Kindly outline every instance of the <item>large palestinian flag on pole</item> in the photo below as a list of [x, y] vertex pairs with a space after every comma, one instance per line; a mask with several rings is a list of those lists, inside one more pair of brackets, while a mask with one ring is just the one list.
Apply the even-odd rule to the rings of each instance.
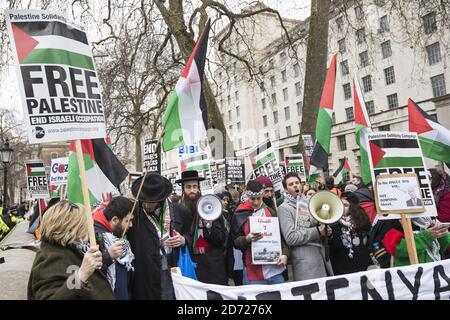
[[[85, 165], [87, 182], [89, 191], [90, 203], [93, 204], [102, 200], [102, 193], [110, 192], [114, 195], [119, 193], [120, 184], [128, 177], [128, 171], [117, 158], [107, 144], [104, 139], [94, 139], [90, 140], [81, 140], [84, 161]], [[84, 203], [76, 151], [75, 145], [75, 141], [71, 141], [69, 160], [68, 185], [67, 198], [74, 203]]]
[[336, 77], [336, 71], [337, 53], [335, 53], [332, 58], [326, 77], [321, 98], [319, 112], [317, 117], [315, 137], [316, 135], [316, 141], [310, 161], [309, 178], [309, 182], [312, 183], [315, 179], [320, 171], [324, 172], [328, 170], [328, 156], [330, 148], [330, 143], [332, 123], [332, 118], [334, 102], [334, 96]]
[[162, 145], [165, 152], [183, 145], [187, 145], [196, 144], [207, 138], [208, 119], [207, 112], [207, 107], [203, 92], [203, 79], [210, 26], [210, 20], [208, 19], [204, 30], [196, 44], [194, 50], [189, 58], [172, 94], [170, 95], [167, 108], [162, 118], [162, 122], [164, 133]]
[[418, 135], [422, 150], [425, 157], [446, 163], [449, 168], [450, 166], [450, 131], [434, 120], [411, 99], [408, 99], [408, 114], [409, 132], [416, 132]]
[[354, 112], [355, 132], [356, 142], [360, 148], [361, 166], [361, 175], [364, 184], [368, 184], [372, 181], [368, 156], [368, 147], [366, 144], [366, 137], [368, 133], [372, 132], [371, 126], [367, 111], [365, 102], [359, 83], [356, 73], [353, 80], [354, 94]]

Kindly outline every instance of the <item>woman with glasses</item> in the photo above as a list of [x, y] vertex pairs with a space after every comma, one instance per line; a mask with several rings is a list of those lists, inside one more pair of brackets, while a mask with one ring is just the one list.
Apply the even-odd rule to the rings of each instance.
[[88, 249], [88, 220], [82, 207], [64, 200], [57, 203], [46, 212], [42, 219], [41, 242], [40, 249], [37, 253], [31, 271], [28, 284], [28, 298], [41, 300], [46, 299], [66, 300], [87, 299], [96, 299], [105, 300], [114, 299], [113, 293], [105, 275], [101, 272], [102, 262], [102, 255], [97, 246]]

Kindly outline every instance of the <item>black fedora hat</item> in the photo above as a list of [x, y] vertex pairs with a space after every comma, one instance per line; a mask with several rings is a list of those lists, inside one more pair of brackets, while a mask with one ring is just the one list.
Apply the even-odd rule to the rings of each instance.
[[[172, 192], [173, 187], [169, 180], [163, 177], [157, 173], [147, 173], [141, 192], [137, 200], [141, 201], [150, 202], [159, 202], [164, 200], [169, 197]], [[132, 185], [132, 193], [134, 197], [136, 197], [142, 182], [143, 176], [134, 181]]]
[[198, 175], [198, 171], [194, 170], [190, 170], [182, 172], [181, 177], [181, 179], [176, 180], [175, 183], [182, 183], [188, 181], [203, 181], [206, 179], [203, 177], [199, 177]]

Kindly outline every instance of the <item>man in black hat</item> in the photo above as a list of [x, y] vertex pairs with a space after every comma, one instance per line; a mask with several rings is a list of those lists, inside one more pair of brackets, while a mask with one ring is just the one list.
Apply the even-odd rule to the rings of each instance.
[[170, 268], [176, 266], [179, 252], [179, 247], [185, 245], [186, 241], [185, 235], [189, 229], [188, 219], [189, 213], [183, 206], [170, 202], [167, 198], [172, 194], [172, 185], [169, 180], [156, 173], [148, 173], [139, 192], [144, 177], [139, 178], [132, 184], [132, 192], [139, 202], [137, 213], [132, 222], [134, 227], [129, 230], [128, 236], [135, 259], [135, 271], [132, 285], [131, 298], [136, 299], [165, 300], [175, 299], [171, 276]]
[[226, 262], [226, 247], [227, 233], [224, 222], [223, 216], [213, 221], [206, 220], [201, 218], [197, 210], [197, 202], [201, 195], [200, 186], [200, 182], [206, 179], [199, 176], [197, 171], [193, 170], [182, 172], [181, 178], [174, 182], [182, 184], [182, 202], [190, 212], [190, 227], [188, 235], [188, 241], [189, 247], [193, 261], [198, 264], [196, 270], [197, 280], [201, 282], [214, 284], [227, 285]]

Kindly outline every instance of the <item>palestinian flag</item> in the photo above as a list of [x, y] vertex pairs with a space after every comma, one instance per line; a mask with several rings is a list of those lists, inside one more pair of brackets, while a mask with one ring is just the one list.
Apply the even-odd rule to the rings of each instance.
[[193, 170], [201, 172], [210, 170], [210, 162], [206, 153], [201, 153], [193, 155], [192, 155], [180, 160], [180, 164], [181, 172], [187, 171], [189, 170]]
[[30, 177], [46, 177], [46, 173], [44, 165], [42, 162], [38, 162], [34, 163], [32, 162], [28, 162], [30, 163], [26, 163], [27, 176]]
[[309, 176], [309, 183], [313, 183], [320, 170], [324, 172], [328, 171], [328, 156], [330, 148], [330, 142], [332, 123], [332, 117], [334, 102], [334, 96], [336, 77], [336, 69], [337, 53], [335, 53], [332, 58], [326, 77], [321, 98], [319, 112], [317, 118], [315, 135], [316, 137], [316, 141], [310, 161]]
[[446, 163], [449, 168], [450, 166], [450, 131], [434, 120], [411, 99], [408, 99], [408, 112], [409, 132], [415, 132], [418, 134], [423, 154], [425, 157]]
[[196, 144], [207, 138], [208, 119], [207, 114], [207, 107], [203, 92], [203, 79], [210, 26], [210, 20], [208, 19], [204, 30], [196, 44], [194, 50], [186, 64], [181, 76], [176, 85], [175, 89], [170, 96], [167, 108], [162, 118], [162, 122], [164, 133], [162, 145], [165, 152], [183, 145], [187, 145]]
[[388, 138], [369, 140], [369, 145], [371, 154], [373, 167], [374, 169], [383, 168], [423, 167], [423, 163], [420, 151], [418, 140], [414, 139]]
[[339, 160], [340, 161], [340, 165], [337, 169], [333, 174], [333, 175], [335, 179], [334, 181], [335, 185], [339, 185], [343, 180], [344, 175], [349, 174], [351, 170], [350, 171], [350, 167], [347, 158], [344, 158]]
[[54, 64], [65, 65], [94, 71], [94, 66], [91, 49], [85, 32], [59, 21], [29, 21], [25, 22], [12, 22], [11, 27], [17, 53], [19, 65], [38, 64]]
[[370, 121], [368, 115], [364, 98], [362, 94], [360, 86], [358, 80], [356, 73], [353, 80], [354, 94], [354, 112], [355, 132], [356, 142], [360, 148], [361, 166], [361, 173], [362, 179], [364, 184], [368, 184], [372, 182], [370, 166], [368, 155], [368, 148], [366, 142], [366, 136], [372, 132]]
[[[89, 192], [90, 200], [91, 204], [101, 201], [102, 193], [112, 192], [113, 194], [118, 192], [120, 184], [128, 177], [128, 171], [117, 158], [105, 142], [105, 139], [92, 139], [90, 140], [81, 140], [84, 161]], [[83, 198], [76, 151], [75, 145], [75, 141], [71, 141], [69, 160], [68, 184], [67, 199], [74, 203], [84, 203]]]

